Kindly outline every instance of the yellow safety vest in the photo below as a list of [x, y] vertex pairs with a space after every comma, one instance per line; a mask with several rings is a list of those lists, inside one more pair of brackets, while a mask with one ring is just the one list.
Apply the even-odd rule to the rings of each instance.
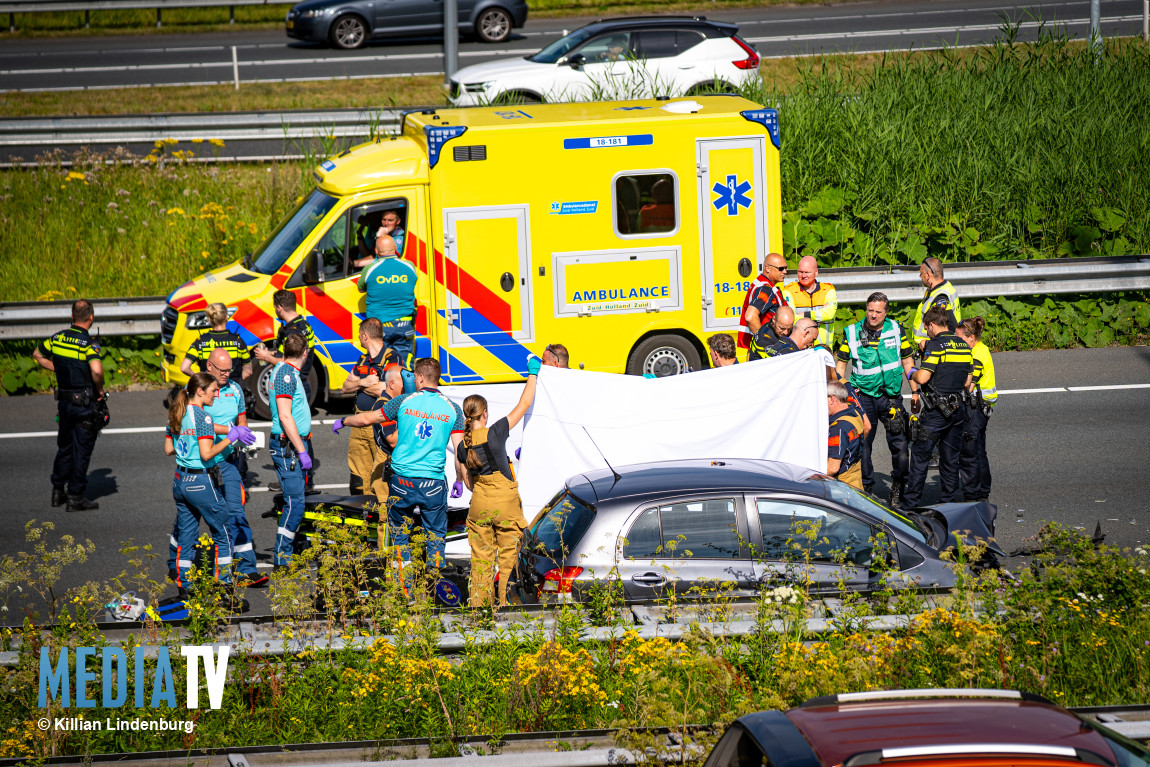
[[785, 295], [789, 295], [791, 304], [797, 316], [811, 319], [818, 323], [818, 336], [815, 344], [826, 346], [830, 350], [834, 332], [834, 321], [838, 306], [836, 289], [832, 284], [815, 281], [815, 292], [809, 294], [797, 281], [786, 284], [784, 288]]
[[974, 371], [973, 376], [975, 385], [979, 387], [984, 402], [988, 405], [992, 406], [996, 403], [998, 394], [996, 387], [995, 371], [990, 351], [986, 345], [979, 341], [972, 349], [974, 360]]
[[925, 340], [930, 339], [923, 324], [923, 315], [939, 295], [945, 295], [948, 299], [950, 308], [954, 315], [956, 322], [961, 322], [962, 318], [957, 291], [949, 281], [945, 281], [932, 289], [928, 290], [926, 296], [917, 308], [914, 323], [914, 338], [916, 343]]

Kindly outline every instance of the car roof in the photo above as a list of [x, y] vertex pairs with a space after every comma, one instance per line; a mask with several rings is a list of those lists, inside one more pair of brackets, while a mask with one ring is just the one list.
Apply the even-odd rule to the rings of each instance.
[[704, 16], [640, 16], [638, 17], [624, 17], [601, 19], [584, 26], [582, 29], [589, 29], [596, 33], [627, 29], [691, 28], [701, 30], [713, 30], [726, 35], [735, 35], [739, 29], [736, 23], [709, 20]]
[[665, 496], [679, 492], [739, 491], [744, 490], [789, 492], [821, 498], [825, 497], [824, 475], [803, 467], [781, 462], [743, 459], [716, 458], [666, 461], [627, 465], [586, 472], [569, 478], [566, 484], [571, 493], [586, 502], [599, 503], [604, 501], [653, 495]]
[[[1050, 703], [1024, 699], [969, 699], [939, 698], [820, 703], [817, 699], [785, 713], [811, 746], [823, 766], [859, 767], [865, 764], [877, 764], [895, 756], [883, 749], [900, 749], [898, 759], [944, 759], [979, 753], [979, 746], [986, 746], [985, 754], [993, 754], [995, 747], [1018, 747], [1017, 756], [1028, 757], [1020, 751], [1027, 746], [1058, 746], [1078, 752], [1063, 755], [1062, 759], [1115, 765], [1114, 753], [1102, 735], [1073, 714]], [[1051, 754], [1036, 753], [1028, 756], [1049, 759]]]

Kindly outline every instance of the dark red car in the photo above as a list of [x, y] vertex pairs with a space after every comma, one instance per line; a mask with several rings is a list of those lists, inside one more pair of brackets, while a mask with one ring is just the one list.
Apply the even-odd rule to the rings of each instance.
[[1150, 752], [1135, 742], [1035, 695], [1007, 690], [936, 690], [867, 691], [812, 699], [789, 711], [765, 711], [741, 717], [728, 728], [706, 761], [705, 767], [862, 767], [870, 765], [896, 765], [900, 767], [1065, 767], [1086, 764], [1108, 767], [1150, 767]]

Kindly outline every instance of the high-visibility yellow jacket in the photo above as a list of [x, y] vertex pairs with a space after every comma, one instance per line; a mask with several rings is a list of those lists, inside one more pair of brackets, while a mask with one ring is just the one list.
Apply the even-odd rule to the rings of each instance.
[[834, 320], [838, 305], [836, 288], [831, 284], [815, 281], [813, 292], [807, 292], [797, 281], [786, 284], [784, 289], [791, 299], [791, 303], [797, 316], [811, 319], [818, 323], [819, 331], [816, 343], [830, 349], [834, 333]]

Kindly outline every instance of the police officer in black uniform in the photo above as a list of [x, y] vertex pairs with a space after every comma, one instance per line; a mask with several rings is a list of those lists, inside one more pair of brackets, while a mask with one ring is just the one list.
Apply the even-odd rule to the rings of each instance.
[[205, 310], [206, 317], [212, 328], [203, 333], [193, 342], [181, 364], [181, 372], [189, 376], [194, 372], [207, 372], [207, 360], [216, 349], [225, 349], [231, 360], [229, 378], [242, 386], [251, 372], [251, 353], [245, 341], [238, 335], [227, 329], [228, 315], [227, 307], [221, 303], [212, 303]]
[[80, 299], [73, 303], [71, 310], [72, 325], [38, 345], [32, 356], [40, 366], [55, 373], [57, 384], [55, 394], [58, 404], [58, 449], [51, 477], [53, 489], [50, 503], [54, 507], [65, 505], [68, 512], [97, 509], [99, 504], [83, 496], [87, 486], [87, 471], [100, 426], [102, 411], [106, 412], [103, 387], [104, 375], [99, 344], [88, 332], [94, 321], [94, 313], [91, 301]]
[[920, 438], [911, 447], [909, 476], [900, 507], [906, 509], [915, 508], [921, 501], [932, 451], [937, 443], [940, 453], [939, 470], [941, 489], [941, 502], [957, 502], [959, 490], [960, 453], [965, 420], [962, 393], [971, 383], [974, 366], [971, 348], [948, 328], [950, 321], [946, 308], [934, 305], [924, 313], [923, 320], [929, 339], [924, 345], [921, 368], [911, 368], [907, 373], [907, 378], [921, 387], [919, 396], [912, 398], [912, 412], [925, 408], [920, 417]]

